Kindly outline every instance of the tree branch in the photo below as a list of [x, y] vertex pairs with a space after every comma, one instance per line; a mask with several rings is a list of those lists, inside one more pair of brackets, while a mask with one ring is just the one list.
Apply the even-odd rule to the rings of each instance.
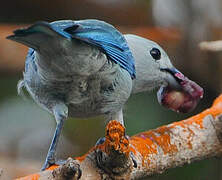
[[60, 166], [51, 166], [48, 170], [27, 176], [19, 179], [20, 180], [24, 180], [28, 179], [32, 180], [59, 179], [85, 179], [89, 180], [110, 179], [136, 179], [156, 174], [161, 173], [167, 169], [183, 165], [198, 160], [204, 159], [210, 157], [222, 155], [222, 95], [216, 99], [211, 108], [208, 109], [199, 114], [188, 119], [160, 127], [156, 129], [140, 133], [129, 138], [125, 134], [125, 130], [123, 126], [116, 121], [109, 122], [106, 128], [106, 137], [105, 142], [92, 148], [88, 153], [81, 157], [78, 157], [74, 160], [70, 157], [65, 164]]
[[199, 48], [204, 51], [210, 51], [215, 52], [222, 51], [222, 40], [219, 40], [215, 41], [204, 41], [200, 43], [199, 44]]

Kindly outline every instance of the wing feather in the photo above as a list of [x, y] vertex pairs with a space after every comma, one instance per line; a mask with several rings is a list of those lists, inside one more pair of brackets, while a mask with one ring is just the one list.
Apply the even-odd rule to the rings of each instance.
[[71, 38], [78, 39], [101, 48], [108, 57], [111, 60], [118, 64], [123, 68], [128, 71], [132, 78], [135, 78], [135, 66], [134, 59], [125, 39], [123, 35], [115, 28], [111, 25], [102, 21], [96, 20], [91, 20], [73, 21], [69, 20], [71, 21], [58, 21], [51, 23], [52, 27], [55, 31], [64, 35], [65, 32], [65, 35], [69, 34]]

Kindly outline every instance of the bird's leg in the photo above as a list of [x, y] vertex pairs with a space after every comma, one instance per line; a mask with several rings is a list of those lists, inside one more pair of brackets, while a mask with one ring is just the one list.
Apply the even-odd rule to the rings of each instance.
[[64, 104], [58, 104], [54, 107], [53, 111], [56, 121], [57, 124], [56, 127], [52, 141], [48, 151], [46, 159], [44, 164], [41, 170], [43, 171], [51, 165], [55, 163], [55, 155], [56, 149], [61, 132], [64, 122], [68, 115], [68, 107]]
[[106, 139], [105, 137], [101, 137], [103, 138], [99, 138], [96, 143], [95, 146], [99, 145], [104, 143]]
[[119, 121], [125, 128], [124, 124], [123, 115], [122, 108], [118, 113], [117, 121]]
[[[113, 119], [111, 120], [115, 120], [122, 124], [124, 127], [123, 114], [121, 109], [120, 111], [113, 116], [109, 116]], [[129, 154], [131, 159], [132, 159], [134, 169], [135, 168], [137, 168], [138, 164], [137, 166], [137, 162], [135, 156], [133, 152], [129, 152], [131, 153]], [[106, 137], [101, 137], [103, 138], [99, 138], [96, 143], [95, 146], [101, 145], [102, 144], [106, 141]], [[126, 139], [130, 140], [129, 139], [131, 138], [127, 135], [124, 135]]]
[[41, 170], [43, 171], [44, 170], [49, 167], [55, 163], [55, 153], [59, 137], [60, 136], [64, 121], [65, 120], [59, 120], [61, 121], [57, 124], [56, 129], [54, 133], [54, 135], [50, 146], [48, 151], [46, 159], [43, 166]]
[[112, 115], [110, 120], [115, 120], [122, 124], [124, 126], [123, 114], [122, 109], [121, 110], [113, 115]]

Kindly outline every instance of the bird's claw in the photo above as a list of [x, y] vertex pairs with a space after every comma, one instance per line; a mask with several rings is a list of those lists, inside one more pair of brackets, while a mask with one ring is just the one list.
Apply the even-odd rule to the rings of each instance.
[[46, 170], [48, 168], [53, 165], [59, 165], [57, 166], [63, 165], [68, 161], [66, 160], [60, 160], [56, 161], [56, 162], [51, 160], [51, 162], [45, 161], [45, 162], [41, 170], [42, 171]]
[[41, 169], [41, 171], [43, 171], [50, 167], [51, 166], [55, 164], [55, 159], [53, 158], [46, 158], [46, 159]]
[[100, 145], [104, 143], [106, 139], [105, 137], [101, 137], [103, 138], [99, 138], [96, 143], [95, 145], [98, 146], [96, 145]]
[[64, 165], [67, 161], [68, 160], [63, 160], [61, 159], [57, 161], [56, 160], [55, 164], [61, 166], [59, 165]]
[[[135, 156], [132, 152], [130, 152], [130, 156], [132, 160], [133, 164], [133, 167], [136, 168], [137, 168], [138, 164], [137, 166], [137, 162]], [[99, 138], [97, 141], [95, 145], [98, 146], [96, 145], [100, 145], [104, 143], [106, 139], [105, 137], [101, 137], [103, 138]], [[128, 139], [130, 138], [128, 135], [124, 136]]]
[[132, 160], [133, 164], [133, 167], [136, 168], [137, 168], [138, 164], [137, 166], [137, 160], [136, 162], [135, 155], [131, 152], [130, 151], [130, 156]]

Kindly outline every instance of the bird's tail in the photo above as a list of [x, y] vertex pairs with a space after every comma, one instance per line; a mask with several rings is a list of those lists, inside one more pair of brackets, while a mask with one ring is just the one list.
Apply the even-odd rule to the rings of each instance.
[[24, 99], [22, 100], [27, 100], [28, 99], [24, 92], [25, 85], [24, 80], [19, 80], [18, 84], [17, 85], [17, 91], [18, 95], [22, 97]]
[[46, 22], [38, 22], [26, 28], [22, 29], [15, 30], [13, 35], [8, 36], [7, 39], [9, 39], [23, 44], [36, 50], [40, 49], [41, 46], [43, 46], [48, 43], [55, 38], [52, 37], [58, 37], [69, 38], [68, 34], [65, 34], [67, 33], [60, 30], [60, 29], [53, 26], [50, 23]]
[[24, 94], [23, 89], [25, 85], [24, 82], [24, 80], [19, 80], [18, 84], [17, 85], [17, 91], [18, 95], [19, 95], [23, 96]]

